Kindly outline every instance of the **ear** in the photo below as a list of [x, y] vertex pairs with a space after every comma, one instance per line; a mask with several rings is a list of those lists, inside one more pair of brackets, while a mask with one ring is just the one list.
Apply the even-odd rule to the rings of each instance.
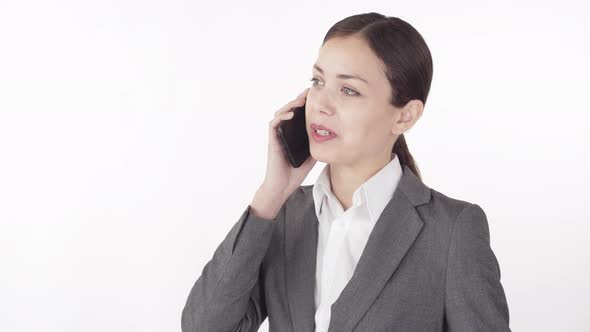
[[399, 114], [397, 119], [394, 123], [394, 125], [392, 129], [392, 133], [397, 136], [401, 135], [410, 129], [418, 120], [422, 115], [424, 109], [424, 105], [422, 101], [417, 99], [414, 99], [409, 101], [406, 105], [398, 110]]

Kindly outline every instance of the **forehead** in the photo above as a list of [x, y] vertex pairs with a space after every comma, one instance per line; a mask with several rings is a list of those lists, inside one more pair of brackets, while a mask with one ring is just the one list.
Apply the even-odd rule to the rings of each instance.
[[338, 37], [328, 40], [320, 49], [315, 64], [322, 68], [326, 75], [332, 75], [343, 74], [354, 75], [363, 77], [369, 81], [369, 83], [385, 79], [382, 62], [373, 52], [363, 39], [356, 37]]

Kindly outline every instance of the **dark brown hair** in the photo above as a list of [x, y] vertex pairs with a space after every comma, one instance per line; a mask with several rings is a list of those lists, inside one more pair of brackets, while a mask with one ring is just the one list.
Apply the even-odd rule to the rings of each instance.
[[[383, 63], [386, 69], [385, 74], [391, 85], [392, 91], [390, 103], [394, 106], [399, 108], [405, 106], [407, 102], [413, 99], [420, 99], [425, 105], [431, 84], [433, 69], [431, 54], [422, 36], [408, 23], [396, 17], [388, 17], [378, 13], [372, 12], [350, 16], [334, 24], [325, 35], [322, 45], [331, 38], [357, 35], [364, 39], [376, 55]], [[400, 134], [391, 151], [397, 155], [402, 166], [406, 164], [416, 176], [421, 179], [419, 170], [407, 146], [404, 135]]]

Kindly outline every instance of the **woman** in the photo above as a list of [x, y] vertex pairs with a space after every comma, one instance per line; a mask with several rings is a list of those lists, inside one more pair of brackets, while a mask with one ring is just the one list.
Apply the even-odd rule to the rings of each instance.
[[[432, 61], [428, 47], [419, 33], [403, 20], [374, 13], [350, 16], [335, 24], [327, 33], [313, 68], [312, 86], [278, 111], [269, 125], [269, 145], [266, 177], [252, 201], [217, 249], [193, 287], [182, 313], [182, 331], [256, 331], [268, 316], [270, 331], [510, 331], [508, 306], [500, 279], [499, 264], [490, 246], [488, 221], [480, 205], [449, 197], [424, 185], [403, 136], [422, 115], [432, 79]], [[311, 156], [300, 168], [292, 168], [284, 156], [276, 130], [279, 122], [293, 117], [293, 109], [304, 104]], [[314, 185], [300, 186], [318, 159], [327, 164]]]

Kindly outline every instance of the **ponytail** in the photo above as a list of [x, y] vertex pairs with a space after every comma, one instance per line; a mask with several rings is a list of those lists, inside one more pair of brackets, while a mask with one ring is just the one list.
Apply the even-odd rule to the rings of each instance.
[[406, 165], [420, 180], [422, 180], [421, 175], [412, 155], [411, 154], [408, 148], [405, 138], [402, 133], [397, 139], [393, 147], [392, 152], [396, 154], [402, 166]]

